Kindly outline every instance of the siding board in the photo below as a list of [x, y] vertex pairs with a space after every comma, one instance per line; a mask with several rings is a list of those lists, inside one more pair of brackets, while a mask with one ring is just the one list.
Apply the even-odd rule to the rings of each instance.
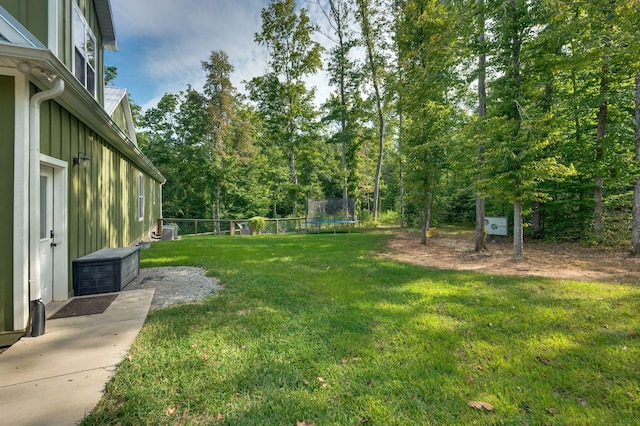
[[[54, 101], [44, 102], [41, 111], [41, 128], [45, 129], [42, 134], [41, 145], [43, 153], [65, 161], [69, 164], [68, 182], [69, 260], [70, 271], [74, 259], [105, 248], [129, 246], [138, 242], [154, 224], [159, 215], [160, 203], [151, 199], [153, 180], [144, 173], [145, 202], [144, 221], [138, 221], [137, 198], [138, 194], [137, 187], [140, 170], [130, 160], [72, 114]], [[90, 168], [83, 168], [73, 165], [73, 159], [81, 151], [90, 158]], [[69, 280], [71, 286], [72, 276]]]
[[[8, 229], [13, 230], [14, 216], [13, 210], [14, 204], [14, 183], [12, 178], [14, 166], [15, 105], [15, 82], [13, 77], [0, 76], [0, 127], [3, 131], [0, 141], [0, 169], [2, 173], [0, 177], [0, 192], [3, 196], [3, 201], [0, 205], [0, 223], [9, 225]], [[0, 332], [14, 329], [13, 328], [13, 232], [8, 232], [0, 243], [0, 293]]]

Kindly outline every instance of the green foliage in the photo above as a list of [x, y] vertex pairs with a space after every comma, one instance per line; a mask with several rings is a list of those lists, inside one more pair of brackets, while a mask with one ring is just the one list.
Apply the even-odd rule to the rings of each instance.
[[[295, 0], [272, 0], [268, 7], [262, 9], [262, 32], [255, 34], [255, 41], [269, 49], [269, 69], [266, 74], [253, 78], [248, 85], [251, 98], [256, 104], [264, 126], [264, 143], [280, 149], [279, 157], [283, 160], [281, 164], [287, 165], [289, 174], [287, 185], [281, 185], [278, 192], [282, 193], [283, 188], [290, 196], [290, 206], [292, 215], [296, 216], [300, 196], [307, 190], [311, 191], [318, 180], [317, 173], [318, 166], [324, 163], [319, 144], [311, 144], [317, 141], [315, 117], [316, 113], [312, 105], [314, 91], [306, 88], [304, 78], [317, 72], [321, 67], [321, 45], [311, 39], [314, 29], [304, 8], [296, 11]], [[299, 164], [299, 160], [303, 160], [302, 171]], [[277, 179], [284, 183], [284, 176]], [[274, 213], [276, 203], [274, 199]], [[299, 173], [303, 174], [301, 180]]]
[[[268, 70], [247, 83], [245, 100], [230, 83], [231, 61], [224, 52], [215, 51], [202, 63], [206, 82], [201, 93], [190, 87], [177, 94], [168, 94], [142, 117], [139, 108], [132, 107], [144, 131], [138, 135], [139, 146], [168, 179], [163, 191], [164, 216], [246, 218], [254, 215], [271, 217], [298, 216], [305, 198], [354, 197], [360, 209], [376, 215], [386, 210], [403, 211], [408, 224], [422, 226], [423, 210], [431, 213], [431, 221], [473, 222], [476, 194], [487, 200], [487, 210], [514, 218], [508, 204], [523, 203], [525, 230], [530, 236], [604, 243], [628, 239], [628, 193], [639, 171], [634, 159], [634, 75], [640, 67], [637, 29], [640, 13], [636, 0], [617, 0], [609, 2], [539, 2], [483, 0], [460, 2], [413, 0], [388, 3], [378, 0], [330, 0], [316, 3], [325, 13], [298, 8], [294, 0], [272, 0], [262, 11], [262, 28], [254, 40], [269, 50]], [[313, 35], [320, 27], [331, 39], [324, 62], [333, 91], [318, 110], [314, 90], [308, 87], [309, 78], [322, 67], [322, 50]], [[481, 118], [476, 84], [484, 73], [487, 82], [486, 115]], [[601, 216], [605, 230], [593, 232]], [[311, 16], [321, 16], [322, 22], [312, 22]], [[525, 227], [536, 222], [542, 228]]]
[[115, 81], [118, 72], [117, 67], [113, 66], [105, 66], [104, 69], [104, 85], [107, 86]]
[[393, 210], [387, 210], [385, 211], [380, 213], [378, 217], [378, 221], [380, 224], [391, 225], [399, 225], [399, 214], [397, 211]]
[[[194, 424], [293, 425], [300, 420], [321, 425], [376, 424], [473, 424], [484, 425], [507, 424], [637, 424], [640, 344], [639, 331], [640, 290], [634, 285], [564, 281], [527, 277], [506, 277], [468, 272], [434, 270], [390, 261], [378, 256], [387, 236], [380, 234], [349, 234], [266, 236], [262, 238], [202, 237], [155, 243], [142, 253], [142, 267], [193, 265], [220, 279], [225, 288], [202, 302], [151, 311], [129, 354], [106, 387], [104, 397], [82, 424]], [[496, 407], [492, 412], [481, 412], [466, 405], [470, 401], [483, 401]]]
[[257, 216], [249, 219], [248, 222], [252, 234], [260, 234], [265, 227], [266, 223], [265, 218], [263, 217]]

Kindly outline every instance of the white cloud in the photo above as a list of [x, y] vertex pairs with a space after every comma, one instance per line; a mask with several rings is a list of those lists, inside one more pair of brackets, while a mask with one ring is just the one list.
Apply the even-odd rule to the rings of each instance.
[[[119, 55], [119, 76], [127, 76], [127, 80], [144, 79], [146, 84], [135, 84], [129, 88], [145, 109], [154, 106], [165, 93], [176, 93], [186, 88], [188, 84], [199, 90], [205, 78], [200, 61], [207, 60], [212, 50], [222, 50], [227, 53], [235, 71], [232, 77], [234, 85], [239, 89], [243, 89], [242, 81], [246, 81], [265, 72], [267, 60], [266, 50], [254, 41], [255, 33], [261, 30], [261, 10], [268, 5], [269, 0], [112, 0], [116, 31], [121, 49]], [[325, 100], [331, 90], [327, 87], [326, 76], [320, 74], [308, 79], [309, 84], [318, 87], [317, 99]], [[316, 18], [321, 19], [318, 9], [312, 9], [316, 1], [306, 0], [302, 4]], [[317, 41], [326, 42], [321, 35]]]
[[192, 0], [186, 1], [164, 0], [112, 0], [116, 31], [123, 52], [123, 44], [132, 43], [136, 47], [126, 49], [129, 55], [136, 55], [135, 61], [140, 69], [131, 70], [119, 69], [121, 75], [125, 73], [139, 73], [152, 81], [156, 91], [146, 94], [143, 104], [154, 104], [165, 92], [173, 93], [186, 88], [187, 84], [200, 88], [205, 77], [200, 62], [207, 59], [212, 50], [224, 50], [237, 71], [233, 74], [235, 86], [240, 86], [243, 79], [249, 79], [263, 72], [265, 65], [265, 53], [254, 41], [254, 34], [261, 29], [260, 12], [264, 1], [212, 0]]

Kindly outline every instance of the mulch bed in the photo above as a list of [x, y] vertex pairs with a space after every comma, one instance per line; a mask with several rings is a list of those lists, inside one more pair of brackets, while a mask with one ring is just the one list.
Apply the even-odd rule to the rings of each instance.
[[73, 299], [54, 314], [48, 318], [49, 320], [64, 318], [79, 316], [99, 314], [103, 313], [117, 297], [117, 293], [112, 295], [96, 296]]

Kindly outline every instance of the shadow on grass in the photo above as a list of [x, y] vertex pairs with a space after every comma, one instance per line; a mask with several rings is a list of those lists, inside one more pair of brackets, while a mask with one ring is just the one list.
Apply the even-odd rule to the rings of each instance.
[[[203, 267], [224, 282], [226, 290], [202, 303], [152, 312], [134, 348], [131, 360], [124, 362], [99, 407], [85, 423], [100, 423], [100, 419], [123, 422], [170, 423], [182, 416], [187, 423], [264, 424], [295, 424], [296, 419], [326, 424], [492, 424], [496, 423], [573, 424], [633, 423], [638, 405], [640, 375], [637, 368], [639, 291], [630, 287], [528, 278], [509, 278], [449, 271], [435, 271], [383, 260], [371, 255], [383, 249], [384, 235], [353, 234], [243, 238], [197, 238], [158, 245], [144, 253], [144, 266], [190, 265]], [[470, 400], [483, 400], [497, 407], [491, 414], [474, 410], [465, 405]]]

